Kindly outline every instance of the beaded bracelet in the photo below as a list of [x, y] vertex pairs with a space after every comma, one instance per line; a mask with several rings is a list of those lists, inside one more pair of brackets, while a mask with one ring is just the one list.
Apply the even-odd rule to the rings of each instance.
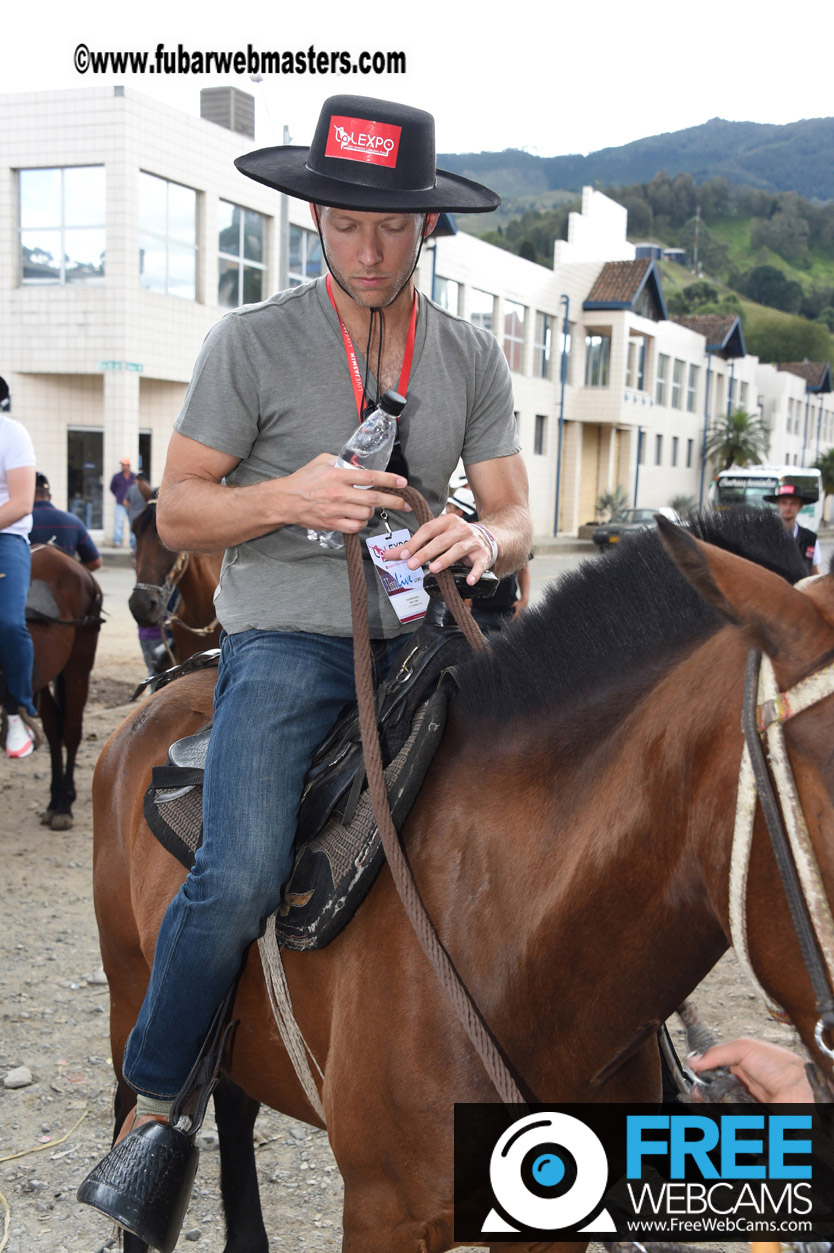
[[497, 540], [490, 530], [483, 524], [479, 522], [469, 524], [479, 530], [487, 541], [490, 548], [490, 560], [486, 568], [487, 570], [491, 570], [498, 558], [499, 552], [499, 548]]

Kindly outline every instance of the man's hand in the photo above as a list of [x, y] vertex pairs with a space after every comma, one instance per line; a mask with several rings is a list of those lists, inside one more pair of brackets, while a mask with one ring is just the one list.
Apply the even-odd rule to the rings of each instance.
[[347, 534], [362, 531], [377, 508], [410, 512], [411, 508], [395, 490], [407, 486], [406, 478], [388, 472], [336, 467], [332, 454], [322, 454], [292, 474], [274, 481], [276, 491], [281, 493], [284, 512], [294, 524], [319, 531], [336, 530]]
[[422, 525], [405, 545], [387, 550], [385, 561], [407, 561], [408, 567], [413, 570], [427, 563], [432, 573], [445, 569], [460, 561], [472, 567], [465, 581], [470, 585], [474, 585], [489, 567], [492, 555], [489, 543], [481, 530], [455, 515], [444, 513]]
[[807, 1103], [814, 1099], [801, 1059], [783, 1047], [763, 1041], [743, 1037], [727, 1043], [714, 1046], [701, 1055], [691, 1055], [686, 1062], [695, 1073], [719, 1067], [728, 1067], [757, 1101], [767, 1104], [786, 1103]]

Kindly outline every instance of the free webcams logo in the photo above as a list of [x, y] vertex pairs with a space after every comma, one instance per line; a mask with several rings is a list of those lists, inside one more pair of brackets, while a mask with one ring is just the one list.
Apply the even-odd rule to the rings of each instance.
[[401, 131], [400, 126], [370, 120], [331, 115], [325, 156], [370, 163], [392, 168], [396, 168]]
[[825, 1238], [834, 1227], [834, 1107], [813, 1105], [768, 1107], [746, 1105], [684, 1106], [582, 1104], [509, 1108], [493, 1105], [458, 1105], [455, 1109], [455, 1239], [464, 1244], [489, 1236], [491, 1243], [514, 1242], [520, 1235], [563, 1239], [624, 1235], [637, 1239], [748, 1237], [753, 1234], [786, 1240]]

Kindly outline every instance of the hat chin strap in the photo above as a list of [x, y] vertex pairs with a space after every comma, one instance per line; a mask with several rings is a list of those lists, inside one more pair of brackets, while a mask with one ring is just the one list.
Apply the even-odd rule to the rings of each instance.
[[[425, 237], [425, 230], [429, 214], [423, 213], [423, 223], [414, 262], [406, 278], [392, 298], [383, 306], [368, 306], [370, 316], [367, 347], [365, 354], [365, 376], [363, 380], [363, 398], [367, 396], [367, 386], [370, 367], [370, 352], [375, 314], [379, 317], [378, 357], [376, 374], [377, 384], [377, 400], [379, 395], [384, 323], [383, 309], [395, 303], [410, 282], [419, 262]], [[341, 281], [331, 265], [325, 247], [318, 204], [313, 204], [314, 213], [323, 256], [328, 269], [340, 289], [355, 303], [354, 297]]]
[[[423, 215], [423, 224], [414, 261], [410, 271], [400, 287], [389, 301], [383, 306], [368, 306], [371, 316], [371, 324], [375, 312], [381, 315], [382, 309], [390, 306], [396, 301], [405, 289], [415, 273], [420, 258], [425, 237], [425, 230], [429, 214], [426, 211]], [[322, 232], [319, 205], [314, 203], [313, 208], [324, 260], [331, 275], [341, 290], [352, 300], [357, 303], [351, 293], [340, 280], [330, 263], [327, 255]]]

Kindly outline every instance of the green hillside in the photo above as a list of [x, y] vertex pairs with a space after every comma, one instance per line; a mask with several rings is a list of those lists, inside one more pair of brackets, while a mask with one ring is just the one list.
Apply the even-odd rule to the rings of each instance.
[[[671, 315], [731, 311], [742, 314], [747, 350], [765, 360], [834, 360], [834, 202], [820, 205], [792, 192], [771, 194], [759, 188], [731, 185], [722, 176], [698, 184], [692, 174], [682, 172], [671, 176], [663, 170], [647, 183], [603, 187], [599, 190], [625, 207], [628, 214], [628, 234], [632, 242], [653, 242], [686, 250], [691, 270], [665, 265], [667, 301]], [[493, 244], [539, 264], [552, 266], [554, 240], [567, 237], [569, 211], [579, 208], [579, 198], [551, 191], [504, 202], [500, 219], [460, 219], [460, 225]], [[696, 247], [698, 275], [694, 274]]]
[[543, 158], [518, 149], [465, 154], [439, 154], [438, 166], [489, 184], [506, 197], [560, 189], [579, 191], [583, 185], [647, 182], [661, 169], [672, 175], [682, 172], [691, 173], [699, 183], [721, 176], [731, 184], [745, 185], [773, 193], [795, 191], [806, 197], [825, 200], [834, 198], [834, 163], [830, 160], [834, 147], [834, 118], [804, 119], [782, 125], [737, 122], [716, 118], [694, 127], [647, 137], [622, 146], [603, 149], [586, 155], [572, 154]]

